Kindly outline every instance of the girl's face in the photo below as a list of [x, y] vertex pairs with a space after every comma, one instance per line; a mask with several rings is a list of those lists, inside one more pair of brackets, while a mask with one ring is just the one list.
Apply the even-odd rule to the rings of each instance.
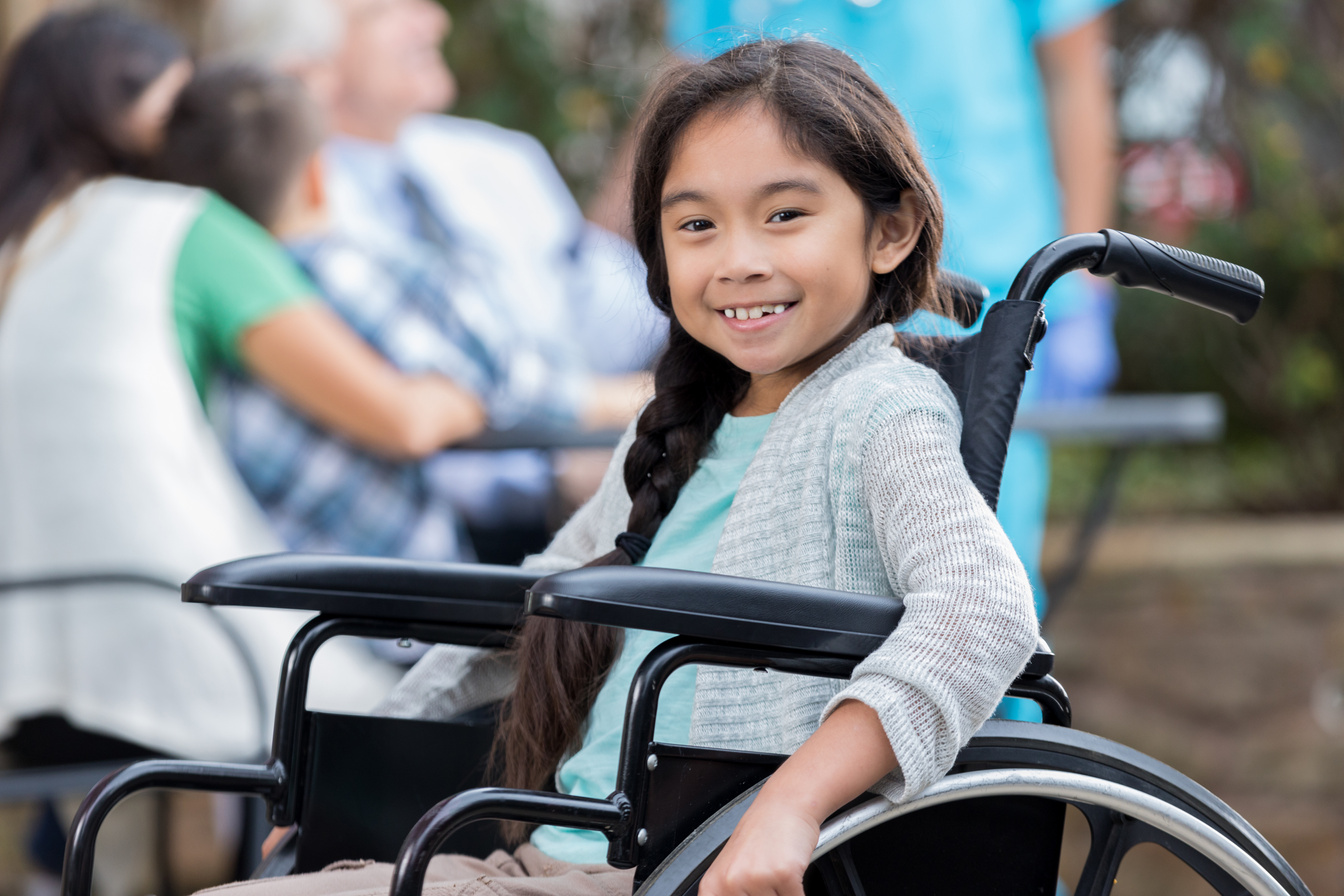
[[689, 334], [752, 376], [747, 398], [734, 411], [741, 415], [771, 413], [795, 385], [858, 336], [875, 274], [894, 270], [915, 247], [924, 219], [912, 197], [905, 195], [899, 212], [879, 215], [870, 228], [862, 200], [836, 172], [821, 162], [798, 154], [785, 143], [774, 116], [757, 103], [727, 113], [706, 113], [686, 128], [662, 189], [661, 231], [674, 314]]

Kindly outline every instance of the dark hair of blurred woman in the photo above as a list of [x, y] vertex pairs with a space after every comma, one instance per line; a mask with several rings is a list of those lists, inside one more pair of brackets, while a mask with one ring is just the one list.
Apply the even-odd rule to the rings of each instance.
[[175, 93], [189, 73], [185, 48], [170, 31], [118, 10], [94, 9], [50, 14], [11, 51], [0, 80], [0, 245], [25, 235], [46, 208], [93, 178], [131, 171], [156, 148], [160, 126]]

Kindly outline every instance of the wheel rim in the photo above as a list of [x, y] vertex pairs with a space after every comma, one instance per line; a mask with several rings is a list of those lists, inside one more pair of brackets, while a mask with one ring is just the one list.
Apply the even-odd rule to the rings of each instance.
[[[924, 809], [960, 800], [1004, 796], [1034, 796], [1107, 809], [1129, 819], [1137, 820], [1190, 846], [1209, 859], [1254, 896], [1289, 896], [1281, 884], [1253, 857], [1214, 828], [1176, 806], [1123, 785], [1072, 773], [1030, 769], [1006, 769], [968, 772], [945, 778], [911, 801], [897, 806], [878, 796], [831, 820], [823, 828], [812, 862], [839, 849], [856, 836], [890, 820]], [[1088, 862], [1109, 878], [1113, 878], [1107, 863]], [[1096, 878], [1079, 886], [1079, 893], [1095, 889]], [[1115, 865], [1123, 855], [1122, 851], [1115, 856]]]
[[[1013, 722], [989, 722], [957, 760], [965, 770], [951, 774], [911, 803], [926, 807], [934, 795], [975, 773], [992, 772], [1021, 775], [1031, 770], [1052, 777], [1068, 774], [1089, 782], [1093, 779], [1169, 807], [1219, 834], [1231, 847], [1229, 854], [1238, 853], [1274, 881], [1275, 889], [1256, 891], [1311, 896], [1308, 888], [1271, 845], [1229, 806], [1179, 772], [1124, 746], [1084, 732]], [[1092, 843], [1075, 896], [1109, 894], [1121, 861], [1135, 844], [1150, 842], [1162, 847], [1222, 894], [1241, 894], [1249, 889], [1218, 864], [1177, 836], [1168, 835], [1119, 810], [1080, 800], [1031, 792], [1079, 808], [1092, 830]], [[753, 800], [760, 784], [740, 795], [703, 824], [676, 849], [644, 881], [636, 896], [683, 896], [694, 887]], [[845, 847], [835, 835], [828, 841], [832, 864], [843, 865]], [[892, 809], [890, 802], [877, 798], [846, 810], [846, 815], [873, 803], [873, 811]], [[813, 864], [820, 872], [829, 863]]]

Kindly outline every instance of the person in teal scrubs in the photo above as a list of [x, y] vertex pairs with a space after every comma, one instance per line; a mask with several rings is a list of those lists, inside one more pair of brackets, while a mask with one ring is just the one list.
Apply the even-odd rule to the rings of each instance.
[[[935, 4], [902, 0], [666, 0], [667, 43], [677, 54], [693, 57], [712, 55], [762, 32], [786, 36], [809, 34], [853, 55], [893, 99], [913, 127], [942, 194], [948, 223], [942, 266], [979, 280], [989, 288], [992, 301], [1003, 300], [1020, 265], [1044, 244], [1065, 233], [1091, 231], [1111, 225], [1114, 176], [1114, 114], [1105, 54], [1108, 44], [1105, 11], [1117, 0], [941, 0]], [[1036, 353], [1036, 374], [1028, 377], [1024, 400], [1085, 398], [1105, 390], [1116, 374], [1116, 352], [1111, 334], [1112, 298], [1103, 281], [1078, 273], [1056, 284], [1046, 300], [1051, 332]], [[1038, 566], [1049, 482], [1049, 448], [1039, 436], [1018, 433], [1012, 440], [997, 514], [1031, 576], [1039, 614], [1045, 611], [1045, 591]]]

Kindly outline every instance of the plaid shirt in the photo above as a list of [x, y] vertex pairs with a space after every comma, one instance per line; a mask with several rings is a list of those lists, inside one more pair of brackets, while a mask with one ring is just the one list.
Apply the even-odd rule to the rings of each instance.
[[[485, 266], [460, 253], [450, 257], [412, 240], [380, 241], [373, 235], [332, 233], [291, 245], [289, 249], [335, 311], [369, 343], [405, 373], [440, 372], [482, 398], [494, 428], [505, 428], [523, 420], [564, 426], [573, 423], [588, 383], [579, 358], [566, 345], [523, 346], [503, 315]], [[294, 550], [435, 559], [471, 558], [459, 517], [446, 497], [436, 493], [420, 462], [389, 462], [308, 422], [266, 386], [233, 373], [223, 379], [210, 404], [229, 453], [282, 539]]]

